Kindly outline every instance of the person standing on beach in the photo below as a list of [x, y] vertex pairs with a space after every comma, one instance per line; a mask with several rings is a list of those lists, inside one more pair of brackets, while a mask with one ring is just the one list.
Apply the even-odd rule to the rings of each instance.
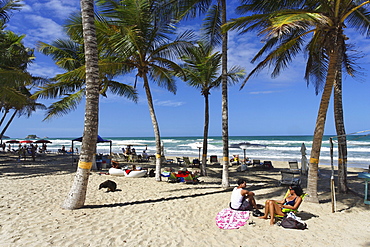
[[253, 210], [253, 215], [256, 216], [263, 216], [264, 214], [258, 210], [258, 208], [254, 198], [255, 193], [247, 190], [246, 189], [246, 180], [240, 178], [237, 182], [238, 186], [234, 188], [231, 197], [230, 208], [234, 210], [242, 211], [246, 211]]

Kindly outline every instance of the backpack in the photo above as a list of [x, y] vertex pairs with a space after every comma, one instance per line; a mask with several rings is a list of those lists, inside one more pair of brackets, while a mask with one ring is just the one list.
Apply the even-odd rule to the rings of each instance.
[[283, 219], [279, 226], [281, 226], [285, 228], [292, 229], [299, 229], [303, 230], [307, 228], [307, 224], [300, 219], [300, 218], [296, 216], [292, 213], [288, 213]]

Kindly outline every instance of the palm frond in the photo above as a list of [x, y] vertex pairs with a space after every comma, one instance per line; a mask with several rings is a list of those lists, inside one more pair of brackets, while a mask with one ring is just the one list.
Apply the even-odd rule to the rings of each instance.
[[0, 93], [0, 101], [3, 105], [4, 103], [7, 104], [11, 105], [14, 107], [19, 108], [24, 105], [27, 104], [28, 100], [28, 97], [18, 90], [14, 88], [5, 86], [1, 88]]
[[46, 116], [43, 121], [52, 119], [52, 118], [65, 115], [72, 111], [76, 109], [78, 105], [84, 96], [84, 89], [83, 91], [82, 89], [78, 91], [65, 97], [58, 101], [51, 104], [53, 105], [49, 106], [47, 111]]
[[360, 34], [364, 35], [369, 38], [370, 34], [370, 12], [367, 7], [367, 9], [363, 7], [358, 9], [348, 16], [348, 17], [345, 21], [352, 27], [360, 32]]
[[109, 81], [109, 85], [108, 90], [117, 95], [126, 97], [126, 98], [131, 100], [135, 102], [135, 104], [138, 100], [138, 97], [136, 89], [135, 88], [129, 85], [121, 83], [114, 81]]
[[149, 75], [152, 80], [156, 82], [158, 86], [165, 88], [170, 92], [176, 94], [177, 88], [174, 78], [174, 74], [172, 70], [167, 69], [161, 66], [157, 66], [156, 64], [151, 64], [151, 69]]
[[221, 43], [222, 39], [221, 24], [222, 24], [221, 17], [222, 10], [221, 10], [219, 5], [212, 5], [207, 13], [206, 17], [204, 20], [202, 30], [201, 28], [202, 34], [202, 40], [209, 42], [213, 46]]
[[1, 0], [0, 3], [0, 21], [3, 23], [7, 23], [5, 22], [9, 21], [10, 16], [10, 12], [16, 10], [20, 10], [23, 5], [20, 0]]

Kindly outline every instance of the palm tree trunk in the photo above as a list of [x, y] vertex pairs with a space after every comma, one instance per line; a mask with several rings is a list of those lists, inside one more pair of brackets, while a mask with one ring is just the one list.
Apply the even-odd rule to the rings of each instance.
[[344, 119], [342, 99], [342, 78], [341, 67], [338, 63], [338, 75], [334, 85], [334, 111], [335, 123], [338, 139], [338, 182], [339, 192], [344, 193], [348, 193], [347, 178], [347, 147], [345, 127], [344, 123]]
[[308, 182], [307, 186], [309, 197], [306, 199], [309, 201], [319, 203], [317, 190], [318, 188], [318, 168], [320, 153], [321, 149], [322, 139], [324, 132], [325, 125], [327, 113], [334, 82], [336, 78], [337, 70], [338, 53], [337, 49], [329, 55], [329, 66], [324, 89], [321, 99], [320, 105], [317, 118], [312, 147], [310, 161], [308, 177]]
[[150, 89], [148, 80], [147, 75], [145, 72], [143, 75], [144, 86], [147, 98], [149, 110], [152, 122], [155, 137], [156, 145], [156, 168], [155, 177], [156, 181], [161, 181], [161, 175], [160, 177], [161, 171], [161, 141], [159, 127], [154, 108], [153, 101]]
[[[223, 161], [222, 184], [222, 188], [226, 188], [230, 186], [229, 181], [229, 155], [228, 122], [228, 98], [227, 75], [227, 56], [228, 36], [227, 32], [222, 34], [222, 129], [223, 151]], [[226, 0], [220, 0], [222, 12], [221, 15], [222, 15], [221, 20], [222, 24], [225, 24], [227, 19], [226, 16]]]
[[[19, 110], [15, 110], [11, 117], [10, 118], [7, 123], [4, 127], [1, 133], [0, 134], [0, 138], [1, 140], [3, 136], [13, 120], [16, 115], [18, 111]], [[9, 112], [8, 110], [7, 112]]]
[[77, 170], [72, 187], [67, 197], [62, 206], [64, 209], [74, 209], [81, 208], [84, 204], [86, 195], [88, 180], [90, 172], [96, 151], [96, 144], [98, 132], [99, 97], [99, 79], [98, 56], [97, 44], [94, 20], [94, 0], [80, 0], [82, 16], [83, 32], [85, 49], [86, 67], [86, 102], [85, 111], [84, 130], [80, 158]]
[[9, 111], [10, 110], [6, 109], [0, 121], [0, 127], [2, 125], [5, 120], [6, 117]]
[[208, 92], [204, 92], [205, 104], [205, 115], [204, 128], [203, 143], [203, 147], [201, 171], [201, 175], [205, 176], [207, 175], [206, 172], [207, 154], [208, 148], [208, 139], [209, 121], [209, 94]]

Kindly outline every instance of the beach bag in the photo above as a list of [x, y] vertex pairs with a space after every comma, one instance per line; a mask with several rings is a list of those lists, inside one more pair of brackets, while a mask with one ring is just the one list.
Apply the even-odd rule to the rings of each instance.
[[155, 177], [155, 173], [154, 169], [151, 169], [149, 172], [149, 177]]
[[307, 228], [307, 224], [304, 222], [298, 217], [293, 213], [291, 212], [289, 212], [283, 219], [279, 225], [285, 228], [292, 229], [299, 229], [303, 230]]

